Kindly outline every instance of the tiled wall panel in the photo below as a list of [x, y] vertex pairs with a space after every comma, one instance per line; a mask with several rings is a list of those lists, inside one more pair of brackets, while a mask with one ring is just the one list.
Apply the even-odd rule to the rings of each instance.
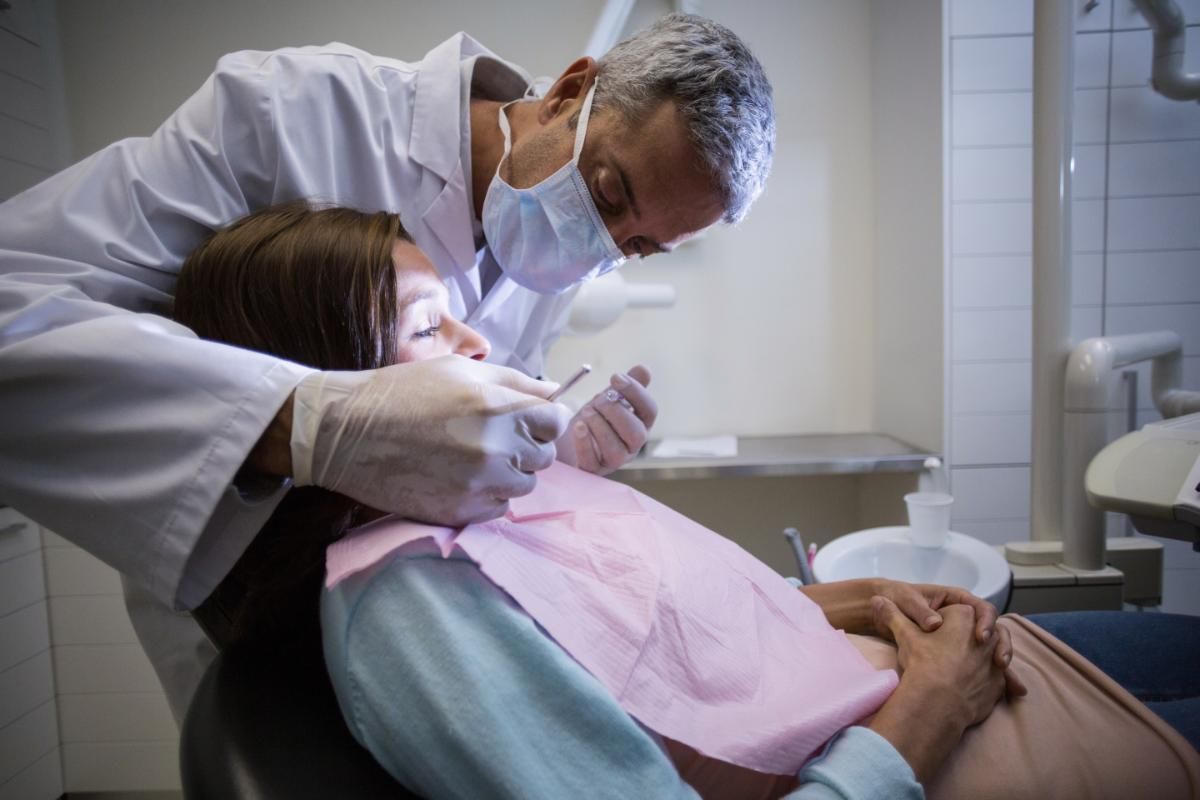
[[[1032, 3], [949, 0], [949, 70], [951, 253], [948, 290], [950, 406], [946, 433], [956, 500], [955, 527], [994, 544], [1029, 536], [1029, 460], [1031, 263]], [[1174, 329], [1184, 341], [1184, 386], [1200, 390], [1200, 105], [1165, 100], [1148, 86], [1152, 35], [1131, 0], [1099, 3], [1089, 10], [1084, 0], [1077, 0], [1075, 52], [1072, 305], [1071, 338]], [[1200, 614], [1200, 557], [1187, 547], [1167, 547], [1166, 609]], [[1187, 70], [1200, 71], [1200, 0], [1181, 2], [1187, 21]], [[1138, 424], [1156, 419], [1149, 395], [1149, 367], [1138, 366]], [[1124, 535], [1125, 522], [1117, 518], [1109, 531]]]

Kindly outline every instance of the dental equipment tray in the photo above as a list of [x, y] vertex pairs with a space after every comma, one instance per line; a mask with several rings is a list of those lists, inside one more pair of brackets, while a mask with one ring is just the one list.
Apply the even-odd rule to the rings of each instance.
[[657, 443], [652, 440], [641, 454], [611, 476], [624, 482], [732, 477], [783, 476], [873, 473], [878, 472], [920, 472], [926, 459], [937, 454], [919, 449], [886, 434], [872, 433], [848, 433], [844, 434], [809, 434], [761, 437], [738, 437], [737, 456], [725, 457], [658, 458], [648, 455]]

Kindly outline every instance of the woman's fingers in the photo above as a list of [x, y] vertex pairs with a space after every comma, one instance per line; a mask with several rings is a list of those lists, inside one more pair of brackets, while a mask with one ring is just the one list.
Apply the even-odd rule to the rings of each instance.
[[931, 632], [941, 626], [943, 619], [931, 602], [915, 585], [899, 582], [893, 582], [890, 586], [893, 601], [902, 613], [920, 627], [924, 632]]
[[902, 612], [892, 600], [881, 595], [875, 595], [871, 601], [875, 627], [879, 632], [889, 634], [897, 644], [903, 646], [908, 637], [920, 631], [907, 615]]

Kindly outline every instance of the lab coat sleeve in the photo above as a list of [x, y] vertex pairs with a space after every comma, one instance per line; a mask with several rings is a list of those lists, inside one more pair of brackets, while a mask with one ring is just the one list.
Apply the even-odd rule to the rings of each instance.
[[[326, 660], [341, 708], [354, 735], [394, 777], [421, 796], [514, 798], [611, 797], [697, 798], [653, 736], [634, 721], [598, 681], [573, 660], [471, 562], [458, 558], [443, 560], [437, 553], [424, 557], [395, 557], [391, 562], [344, 581], [322, 596], [322, 623]], [[800, 775], [805, 783], [787, 796], [793, 800], [914, 800], [923, 796], [906, 763], [885, 740], [865, 728], [848, 729]]]
[[[151, 138], [121, 140], [0, 206], [0, 499], [90, 551], [177, 608], [196, 606], [226, 573], [284, 493], [283, 483], [234, 486], [235, 474], [268, 423], [307, 370], [267, 356], [205, 342], [165, 318], [182, 259], [212, 230], [260, 206], [306, 193], [303, 163], [332, 161], [330, 148], [298, 120], [330, 95], [349, 96], [370, 79], [351, 58], [277, 57], [245, 52], [222, 59], [215, 74]], [[306, 73], [331, 62], [339, 67], [335, 77], [305, 82]], [[340, 119], [337, 107], [325, 105], [322, 114]]]

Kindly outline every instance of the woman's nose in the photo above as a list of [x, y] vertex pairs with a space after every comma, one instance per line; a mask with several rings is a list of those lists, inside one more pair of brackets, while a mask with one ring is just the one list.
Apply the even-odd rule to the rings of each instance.
[[454, 350], [455, 354], [465, 356], [477, 360], [484, 360], [490, 352], [490, 344], [486, 338], [464, 323], [456, 322], [458, 338]]

